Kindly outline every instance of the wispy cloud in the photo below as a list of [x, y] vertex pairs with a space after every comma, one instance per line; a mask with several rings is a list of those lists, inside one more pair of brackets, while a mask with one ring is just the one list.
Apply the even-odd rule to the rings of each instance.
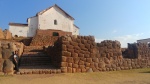
[[[111, 39], [109, 40], [116, 40], [120, 41], [121, 45], [121, 47], [127, 47], [127, 43], [133, 43], [140, 39], [141, 37], [144, 33], [140, 33], [138, 34], [126, 35], [122, 36], [114, 37]], [[99, 42], [105, 40], [107, 39], [100, 39], [96, 38], [96, 42]]]
[[117, 31], [118, 30], [113, 30], [112, 33], [116, 33]]

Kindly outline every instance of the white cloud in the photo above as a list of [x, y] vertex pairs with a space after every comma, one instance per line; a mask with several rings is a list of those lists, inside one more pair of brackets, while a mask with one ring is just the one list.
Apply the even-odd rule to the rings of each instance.
[[[126, 35], [122, 36], [114, 37], [111, 39], [109, 40], [116, 40], [120, 41], [121, 45], [122, 48], [127, 47], [127, 43], [133, 43], [140, 39], [141, 37], [144, 33], [140, 33], [138, 34]], [[101, 42], [99, 41], [108, 40], [106, 39], [97, 39], [96, 37], [96, 42]]]
[[112, 33], [116, 33], [117, 31], [118, 30], [113, 30]]

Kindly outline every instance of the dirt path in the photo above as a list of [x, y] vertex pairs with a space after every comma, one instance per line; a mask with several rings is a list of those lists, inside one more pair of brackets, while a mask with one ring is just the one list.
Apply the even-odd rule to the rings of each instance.
[[150, 84], [150, 68], [146, 68], [148, 69], [139, 69], [133, 70], [121, 71], [105, 72], [88, 73], [82, 73], [66, 74], [59, 74], [39, 75], [22, 75], [6, 76], [0, 76], [0, 84]]

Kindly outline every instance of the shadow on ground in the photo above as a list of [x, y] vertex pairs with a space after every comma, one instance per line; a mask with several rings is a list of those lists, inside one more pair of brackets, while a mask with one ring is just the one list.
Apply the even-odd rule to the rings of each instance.
[[145, 71], [147, 72], [139, 72], [142, 73], [150, 73], [150, 71]]

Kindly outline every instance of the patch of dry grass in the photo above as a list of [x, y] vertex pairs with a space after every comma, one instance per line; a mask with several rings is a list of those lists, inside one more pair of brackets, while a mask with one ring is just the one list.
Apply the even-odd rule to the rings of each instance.
[[53, 74], [43, 75], [45, 74], [39, 75], [22, 75], [6, 76], [0, 77], [0, 84], [32, 84], [150, 84], [150, 68], [146, 68], [144, 69], [139, 69], [129, 70], [119, 71], [103, 72], [87, 73], [75, 73], [59, 74]]

